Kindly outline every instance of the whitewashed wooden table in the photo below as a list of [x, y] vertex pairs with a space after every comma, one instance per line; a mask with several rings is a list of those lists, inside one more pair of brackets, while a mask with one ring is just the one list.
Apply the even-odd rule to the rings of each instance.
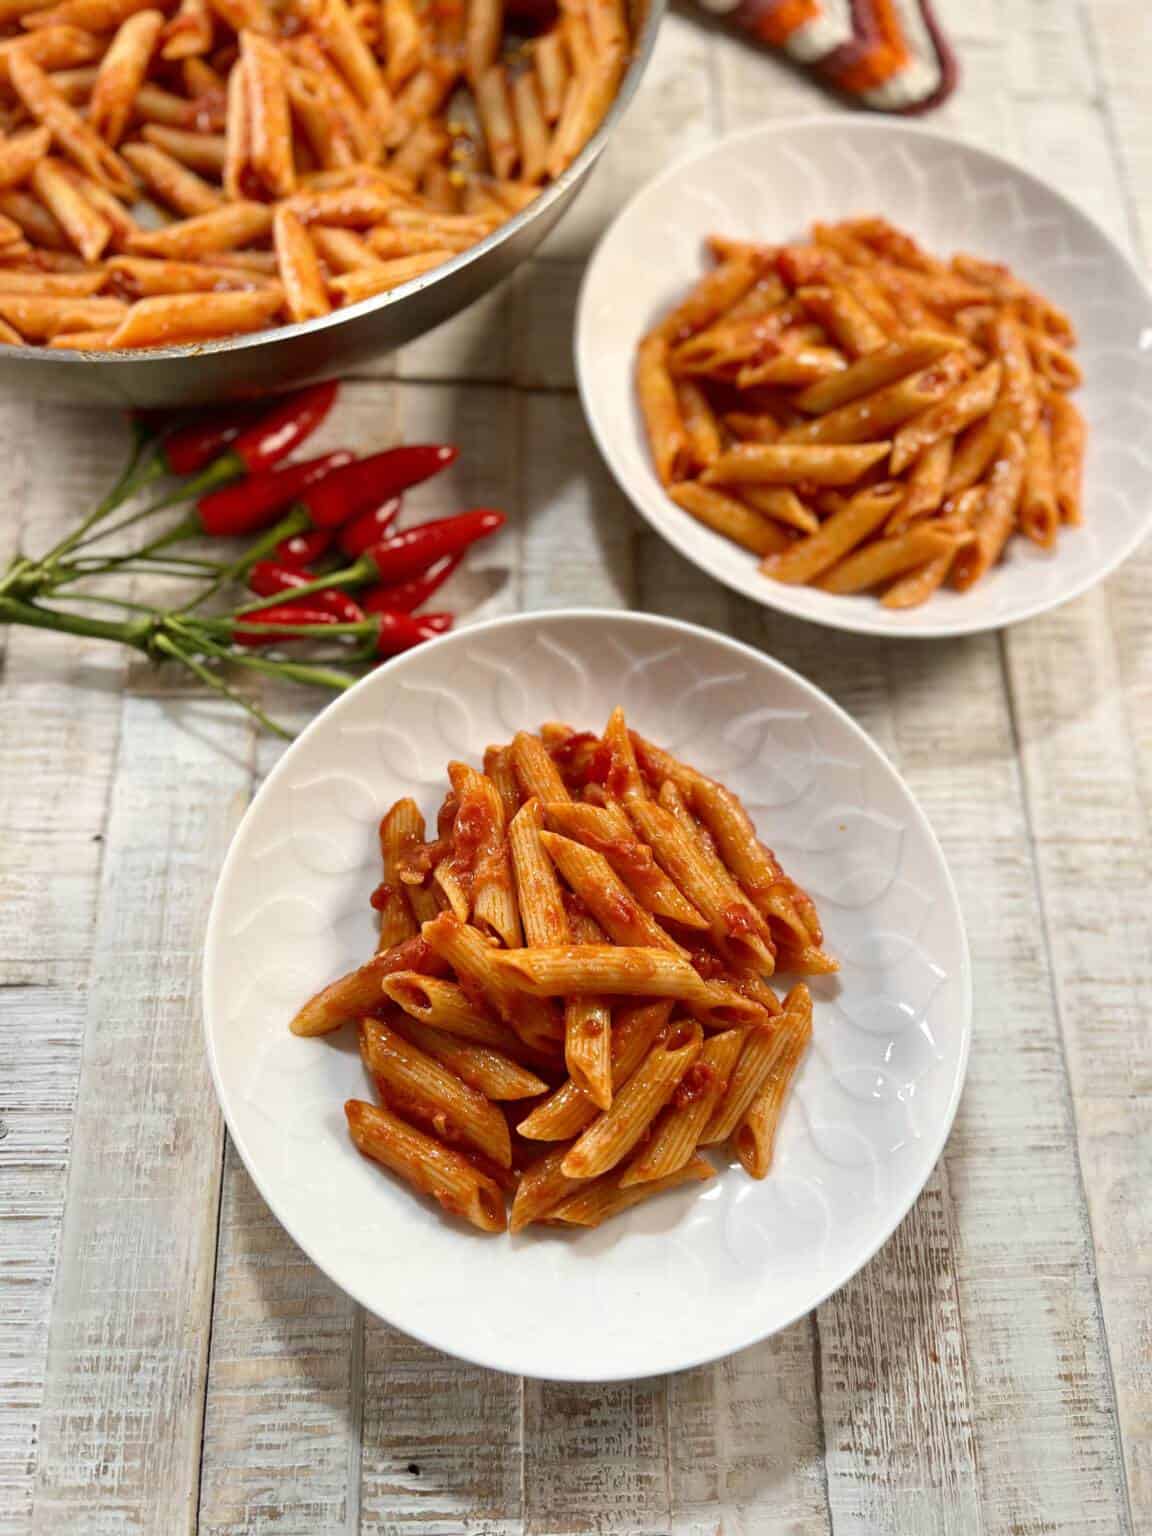
[[[845, 705], [898, 763], [940, 834], [965, 904], [978, 985], [969, 1085], [946, 1153], [914, 1211], [872, 1264], [841, 1293], [785, 1333], [710, 1369], [607, 1389], [526, 1383], [453, 1362], [368, 1317], [324, 1279], [277, 1226], [227, 1145], [202, 1055], [196, 977], [207, 905], [230, 833], [279, 747], [236, 717], [99, 646], [23, 630], [7, 636], [0, 699], [0, 1388], [0, 1531], [3, 1535], [447, 1533], [676, 1532], [677, 1536], [1086, 1535], [1152, 1531], [1152, 968], [1148, 916], [1152, 779], [1152, 549], [1077, 604], [1001, 636], [901, 645], [838, 635], [774, 617], [713, 586], [646, 531], [609, 482], [584, 428], [571, 373], [569, 334], [581, 264], [610, 210], [665, 161], [732, 126], [826, 107], [810, 83], [685, 15], [669, 18], [644, 89], [597, 177], [542, 259], [469, 314], [349, 385], [329, 441], [445, 437], [462, 444], [460, 471], [418, 495], [429, 512], [474, 499], [509, 509], [509, 535], [478, 555], [452, 595], [479, 615], [572, 603], [641, 607], [719, 627], [795, 665]], [[951, 0], [940, 6], [965, 66], [961, 94], [935, 121], [1023, 157], [1087, 206], [1123, 242], [1152, 258], [1152, 27], [1142, 0]], [[56, 538], [111, 477], [122, 448], [104, 417], [7, 401], [0, 412], [0, 556]], [[300, 722], [316, 700], [271, 699]]]

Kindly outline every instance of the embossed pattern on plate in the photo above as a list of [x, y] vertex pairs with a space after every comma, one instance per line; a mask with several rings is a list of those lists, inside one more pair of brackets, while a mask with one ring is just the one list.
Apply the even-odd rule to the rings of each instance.
[[[894, 770], [850, 719], [808, 683], [756, 651], [697, 628], [647, 616], [581, 611], [503, 619], [446, 637], [375, 672], [327, 709], [287, 753], [250, 808], [227, 859], [213, 904], [205, 960], [206, 1037], [216, 1084], [234, 1142], [275, 1214], [312, 1258], [366, 1307], [426, 1342], [493, 1368], [562, 1379], [604, 1380], [673, 1370], [721, 1356], [786, 1325], [851, 1276], [888, 1235], [917, 1195], [941, 1150], [960, 1093], [969, 1036], [969, 964], [955, 893], [934, 836]], [[450, 757], [479, 760], [485, 746], [549, 718], [598, 729], [618, 702], [639, 729], [741, 793], [765, 838], [817, 899], [842, 976], [816, 981], [815, 1041], [782, 1125], [774, 1173], [758, 1184], [736, 1169], [638, 1208], [601, 1230], [572, 1235], [532, 1230], [515, 1238], [487, 1238], [449, 1220], [357, 1154], [344, 1130], [343, 1099], [369, 1095], [350, 1030], [320, 1040], [291, 1037], [286, 1022], [305, 997], [373, 952], [376, 932], [367, 899], [377, 877], [376, 820], [396, 797], [412, 793], [429, 815], [439, 801]]]
[[[1001, 627], [1050, 609], [1086, 591], [1132, 553], [1152, 525], [1152, 297], [1142, 278], [1108, 235], [1059, 192], [1019, 166], [942, 133], [902, 123], [840, 117], [781, 120], [730, 136], [658, 177], [634, 197], [603, 236], [586, 274], [577, 318], [576, 359], [582, 402], [597, 442], [619, 484], [646, 519], [688, 559], [733, 589], [768, 606], [848, 631], [913, 636], [957, 635]], [[1004, 262], [1069, 312], [1079, 331], [1085, 385], [1076, 397], [1089, 425], [1084, 527], [1064, 530], [1052, 555], [1014, 538], [1004, 562], [967, 594], [944, 589], [918, 610], [890, 611], [870, 596], [841, 596], [773, 582], [759, 575], [754, 557], [701, 525], [668, 500], [651, 467], [633, 388], [634, 351], [641, 334], [700, 277], [704, 238], [712, 232], [769, 242], [800, 238], [813, 220], [881, 212], [939, 254], [963, 250]]]

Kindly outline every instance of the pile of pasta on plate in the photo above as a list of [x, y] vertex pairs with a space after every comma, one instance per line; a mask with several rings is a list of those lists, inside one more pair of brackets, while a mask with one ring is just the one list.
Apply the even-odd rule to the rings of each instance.
[[514, 216], [570, 164], [597, 128], [616, 94], [632, 41], [622, 0], [576, 0], [561, 11], [534, 5], [505, 19], [503, 0], [428, 6], [408, 0], [184, 0], [150, 9], [132, 0], [3, 0], [0, 68], [0, 342], [115, 351], [210, 339], [316, 317], [387, 291], [440, 266]]
[[812, 998], [803, 980], [779, 996], [773, 978], [833, 973], [815, 906], [763, 843], [733, 792], [630, 730], [618, 708], [601, 736], [553, 723], [487, 750], [482, 769], [453, 761], [432, 836], [415, 801], [399, 799], [379, 825], [383, 878], [371, 900], [380, 913], [379, 951], [368, 963], [322, 990], [291, 1021], [297, 1035], [318, 1035], [356, 1021], [363, 1062], [379, 1101], [351, 1100], [345, 1106], [350, 1133], [361, 1151], [483, 1231], [505, 1230], [529, 1223], [586, 1228], [664, 1190], [716, 1174], [703, 1149], [718, 1148], [758, 1179], [769, 1173], [777, 1124], [812, 1031]]
[[654, 466], [671, 499], [693, 518], [761, 557], [761, 571], [779, 583], [810, 584], [835, 595], [879, 590], [887, 608], [915, 608], [945, 584], [966, 592], [998, 563], [1015, 532], [1045, 551], [1055, 547], [1061, 527], [1080, 523], [1084, 423], [1069, 395], [1081, 381], [1072, 323], [1062, 310], [998, 263], [962, 254], [943, 261], [882, 218], [871, 216], [812, 226], [809, 242], [769, 246], [715, 236], [709, 241], [715, 264], [639, 344], [636, 383]]

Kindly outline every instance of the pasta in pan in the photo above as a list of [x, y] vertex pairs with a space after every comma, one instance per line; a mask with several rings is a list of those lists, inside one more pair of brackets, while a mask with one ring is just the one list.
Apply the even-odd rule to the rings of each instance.
[[1080, 523], [1085, 424], [1069, 395], [1080, 383], [1073, 325], [1062, 311], [1001, 266], [964, 255], [940, 261], [880, 217], [814, 225], [807, 243], [765, 247], [714, 236], [710, 243], [716, 264], [638, 345], [635, 384], [656, 473], [671, 500], [696, 520], [760, 557], [762, 573], [780, 582], [811, 584], [836, 595], [877, 591], [888, 608], [914, 608], [946, 583], [965, 591], [994, 567], [1017, 532], [1040, 549], [1052, 550], [1063, 526]]
[[[155, 0], [18, 0], [6, 8], [0, 48], [0, 342], [119, 351], [199, 341], [311, 319], [390, 290], [442, 265], [516, 215], [573, 161], [602, 122], [627, 67], [632, 39], [625, 0], [567, 0], [553, 21], [532, 6], [506, 17], [504, 1], [357, 0]], [[92, 286], [62, 291], [54, 280], [74, 275]]]
[[631, 731], [617, 709], [600, 736], [552, 723], [485, 753], [483, 771], [458, 761], [447, 765], [450, 786], [431, 835], [414, 800], [396, 801], [379, 824], [383, 879], [371, 899], [381, 918], [378, 954], [307, 1002], [292, 1022], [293, 1033], [316, 1036], [355, 1023], [363, 1063], [380, 1103], [351, 1099], [345, 1107], [350, 1135], [360, 1151], [480, 1230], [591, 1226], [661, 1191], [715, 1176], [702, 1148], [721, 1147], [756, 1179], [769, 1172], [776, 1126], [812, 1031], [812, 1000], [803, 980], [781, 997], [770, 982], [781, 971], [813, 976], [834, 970], [812, 900], [781, 868], [733, 792]]

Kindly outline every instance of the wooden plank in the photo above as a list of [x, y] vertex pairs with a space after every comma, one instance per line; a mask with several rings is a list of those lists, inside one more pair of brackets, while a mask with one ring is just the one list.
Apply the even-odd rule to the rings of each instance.
[[357, 1527], [361, 1311], [298, 1249], [263, 1202], [229, 1142], [226, 1155], [204, 1431], [198, 1529], [219, 1536], [238, 1536], [266, 1526], [283, 1536], [343, 1536]]
[[128, 696], [123, 705], [122, 747], [107, 834], [107, 857], [89, 986], [84, 1055], [50, 1339], [32, 1528], [96, 1536], [129, 1530], [177, 1532], [194, 1530], [220, 1172], [221, 1131], [198, 1028], [197, 973], [210, 888], [247, 793], [251, 734], [246, 720], [213, 704], [175, 709], [170, 701]]
[[521, 1386], [518, 1379], [464, 1364], [414, 1341], [367, 1315], [364, 1324], [361, 1532], [390, 1536], [413, 1531], [425, 1536], [519, 1536], [521, 1524]]
[[73, 1110], [84, 1012], [82, 996], [75, 990], [50, 987], [4, 988], [0, 1010], [0, 1185], [6, 1191], [0, 1209], [0, 1479], [0, 1532], [5, 1536], [26, 1536], [30, 1521], [49, 1319], [69, 1156]]
[[735, 1536], [820, 1536], [831, 1530], [824, 1459], [823, 1427], [814, 1386], [817, 1348], [815, 1320], [809, 1317], [779, 1334], [718, 1364], [674, 1376], [668, 1379], [670, 1467], [673, 1536], [714, 1536], [718, 1529]]

